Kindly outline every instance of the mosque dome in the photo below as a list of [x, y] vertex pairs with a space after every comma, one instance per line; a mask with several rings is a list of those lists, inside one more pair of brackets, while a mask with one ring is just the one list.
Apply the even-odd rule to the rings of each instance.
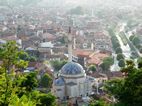
[[63, 66], [60, 71], [60, 74], [64, 76], [66, 75], [70, 75], [74, 76], [79, 75], [83, 75], [85, 72], [83, 68], [80, 64], [73, 62], [69, 62]]

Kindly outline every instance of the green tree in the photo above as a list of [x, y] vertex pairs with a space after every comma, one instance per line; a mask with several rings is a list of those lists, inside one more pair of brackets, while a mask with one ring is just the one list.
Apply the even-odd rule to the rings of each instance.
[[142, 53], [142, 47], [140, 47], [139, 50], [140, 53]]
[[128, 74], [133, 72], [135, 65], [134, 61], [132, 60], [126, 60], [125, 65], [126, 66], [121, 69], [122, 74], [123, 73], [125, 73], [125, 75], [129, 75]]
[[34, 88], [38, 86], [37, 76], [36, 78], [37, 75], [36, 72], [32, 72], [26, 75], [25, 76], [25, 77], [22, 81], [20, 87], [25, 87], [26, 89], [26, 91], [31, 92]]
[[35, 56], [31, 56], [27, 53], [23, 51], [20, 55], [19, 53], [19, 58], [23, 60], [33, 62], [37, 61], [37, 58]]
[[138, 64], [138, 68], [142, 68], [142, 57], [137, 60]]
[[52, 78], [48, 75], [50, 74], [43, 74], [45, 75], [41, 78], [40, 85], [42, 87], [49, 87], [50, 89], [52, 82]]
[[89, 67], [89, 71], [96, 72], [96, 65], [90, 65]]
[[120, 59], [118, 64], [120, 68], [121, 67], [125, 67], [125, 60], [124, 59]]
[[10, 41], [12, 42], [9, 42], [5, 44], [1, 44], [0, 46], [1, 50], [0, 55], [0, 59], [2, 62], [1, 66], [0, 67], [0, 83], [1, 87], [0, 94], [0, 105], [4, 105], [4, 106], [9, 104], [12, 91], [14, 90], [12, 89], [17, 90], [13, 85], [12, 80], [16, 79], [15, 78], [15, 72], [16, 68], [18, 70], [22, 68], [25, 68], [27, 66], [27, 62], [24, 61], [19, 58], [19, 54], [23, 53], [21, 52], [23, 51], [19, 51], [18, 46], [17, 47], [16, 42]]
[[111, 106], [109, 104], [102, 100], [93, 100], [95, 101], [90, 101], [92, 102], [88, 105], [91, 106]]
[[117, 47], [115, 51], [117, 54], [122, 53], [122, 49], [119, 47]]
[[55, 71], [58, 71], [68, 62], [64, 60], [63, 61], [55, 60], [50, 62], [52, 63], [51, 64]]
[[131, 35], [129, 38], [130, 41], [134, 41], [133, 40], [135, 36], [136, 35]]
[[11, 100], [9, 104], [9, 106], [36, 106], [36, 101], [34, 100], [29, 100], [29, 98], [25, 95], [24, 95], [20, 98], [16, 95], [15, 94], [11, 96]]
[[[48, 101], [49, 105], [55, 103], [55, 96], [51, 94], [47, 94], [41, 93], [35, 90], [35, 87], [37, 87], [37, 82], [36, 73], [32, 73], [26, 74], [20, 72], [19, 69], [24, 68], [26, 68], [27, 64], [27, 62], [23, 60], [21, 60], [20, 55], [24, 51], [20, 51], [17, 45], [15, 44], [17, 43], [12, 41], [5, 44], [0, 44], [0, 59], [2, 62], [2, 64], [0, 66], [0, 106], [34, 106], [40, 103], [38, 102], [43, 99], [44, 98], [40, 95], [44, 95], [47, 99], [46, 101]], [[44, 103], [41, 101], [42, 102], [42, 106], [48, 106], [44, 101]]]
[[118, 54], [117, 55], [117, 59], [118, 61], [122, 59], [124, 59], [124, 55], [120, 53]]
[[48, 94], [41, 94], [39, 95], [39, 99], [40, 103], [36, 105], [39, 106], [56, 106], [55, 99], [56, 99], [55, 96], [54, 96], [50, 93]]
[[102, 64], [100, 66], [104, 71], [108, 71], [110, 68], [110, 66], [114, 64], [114, 59], [112, 57], [108, 57], [104, 59]]
[[132, 43], [136, 46], [140, 44], [140, 40], [137, 36], [133, 38]]
[[[105, 87], [111, 95], [113, 95], [117, 100], [118, 98], [119, 103], [124, 104], [124, 106], [141, 106], [142, 104], [141, 100], [142, 98], [141, 94], [142, 92], [142, 78], [141, 80], [142, 73], [142, 69], [138, 68], [136, 68], [133, 66], [133, 62], [131, 61], [127, 62], [125, 69], [124, 67], [122, 72], [127, 72], [126, 76], [124, 78], [120, 79], [110, 80], [112, 81], [107, 82]], [[124, 70], [128, 70], [126, 71], [124, 71]]]

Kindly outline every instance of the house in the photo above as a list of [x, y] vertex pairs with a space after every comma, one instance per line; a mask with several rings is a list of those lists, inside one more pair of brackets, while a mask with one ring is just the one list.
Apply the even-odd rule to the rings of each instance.
[[76, 48], [81, 49], [86, 49], [98, 51], [109, 53], [111, 54], [112, 52], [112, 44], [111, 39], [107, 32], [106, 31], [98, 32], [86, 31], [83, 36], [77, 35], [75, 37], [75, 44]]
[[107, 75], [97, 71], [93, 73], [89, 73], [89, 72], [86, 74], [94, 78], [95, 78], [95, 82], [99, 85], [101, 86], [102, 85], [107, 81], [108, 81], [108, 79]]
[[78, 57], [78, 59], [79, 63], [85, 67], [93, 64], [97, 66], [98, 66], [102, 63], [103, 59], [110, 56], [110, 54], [108, 53], [102, 53], [97, 51], [89, 50], [83, 50], [77, 49], [73, 51], [73, 54]]

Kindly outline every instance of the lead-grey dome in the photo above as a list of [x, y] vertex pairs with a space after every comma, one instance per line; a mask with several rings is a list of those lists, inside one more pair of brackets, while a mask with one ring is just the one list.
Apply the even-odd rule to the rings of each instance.
[[80, 64], [73, 62], [68, 62], [68, 63], [64, 65], [60, 71], [60, 74], [65, 75], [78, 75], [84, 73], [84, 69], [83, 68]]

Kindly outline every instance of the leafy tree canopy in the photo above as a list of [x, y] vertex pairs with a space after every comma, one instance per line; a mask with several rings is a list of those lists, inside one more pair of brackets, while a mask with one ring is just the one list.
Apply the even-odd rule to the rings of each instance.
[[121, 67], [125, 67], [125, 60], [124, 59], [120, 59], [118, 64], [120, 68]]
[[125, 58], [123, 54], [122, 53], [118, 53], [120, 54], [117, 54], [117, 60], [120, 60]]
[[141, 106], [142, 104], [141, 100], [142, 98], [141, 93], [142, 95], [142, 77], [141, 79], [142, 75], [142, 69], [140, 68], [135, 68], [134, 63], [131, 61], [127, 61], [126, 63], [126, 67], [121, 70], [123, 71], [121, 72], [126, 73], [124, 78], [120, 79], [110, 80], [112, 81], [107, 82], [105, 88], [107, 88], [107, 91], [117, 99], [118, 99], [119, 103], [124, 105], [125, 106]]
[[111, 65], [113, 65], [114, 61], [115, 60], [111, 57], [108, 57], [104, 59], [102, 64], [100, 66], [104, 71], [108, 71]]
[[96, 72], [96, 66], [94, 65], [90, 65], [89, 67], [89, 71]]
[[48, 75], [50, 74], [46, 74], [41, 78], [40, 85], [40, 86], [45, 87], [51, 87], [52, 82], [52, 78]]
[[118, 53], [116, 54], [122, 53], [122, 49], [119, 47], [117, 47], [115, 52]]
[[[23, 51], [19, 50], [18, 46], [17, 46], [16, 42], [15, 42], [12, 41], [5, 44], [0, 44], [0, 61], [2, 62], [0, 68], [0, 106], [37, 106], [39, 103], [39, 106], [55, 106], [55, 96], [50, 93], [46, 94], [40, 92], [34, 89], [37, 87], [38, 83], [38, 81], [36, 77], [37, 75], [38, 74], [34, 72], [30, 73], [26, 73], [26, 74], [19, 71], [21, 68], [25, 68], [27, 66], [27, 62], [21, 59], [19, 55], [24, 54]], [[40, 105], [41, 104], [43, 105]], [[50, 105], [47, 105], [48, 104]]]
[[64, 60], [63, 61], [55, 60], [50, 62], [52, 63], [51, 64], [55, 71], [58, 71], [68, 62]]

